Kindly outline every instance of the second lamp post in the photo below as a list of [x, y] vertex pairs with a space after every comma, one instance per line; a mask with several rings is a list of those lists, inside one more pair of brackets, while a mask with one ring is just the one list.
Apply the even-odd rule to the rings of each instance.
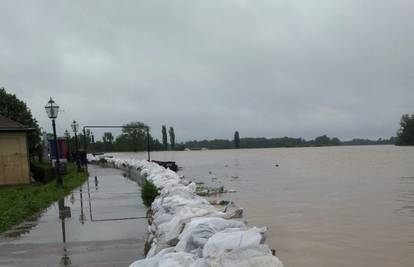
[[56, 127], [55, 120], [57, 117], [59, 109], [59, 106], [54, 102], [52, 98], [50, 98], [50, 99], [45, 107], [46, 112], [48, 116], [52, 121], [53, 134], [54, 140], [54, 144], [55, 164], [56, 175], [57, 181], [57, 186], [62, 188], [63, 182], [60, 172], [60, 162], [59, 158], [60, 158], [59, 154], [58, 143], [56, 133]]
[[74, 133], [75, 139], [75, 160], [78, 170], [79, 172], [80, 170], [80, 160], [78, 146], [78, 140], [77, 133], [79, 128], [79, 124], [74, 120], [71, 125], [72, 129]]

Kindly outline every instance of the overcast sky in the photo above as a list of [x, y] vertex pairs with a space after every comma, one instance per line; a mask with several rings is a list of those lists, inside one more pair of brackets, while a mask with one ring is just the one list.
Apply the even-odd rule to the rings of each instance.
[[50, 96], [64, 109], [57, 120], [60, 133], [69, 128], [70, 123], [74, 118], [82, 124], [119, 124], [139, 120], [150, 125], [155, 136], [159, 138], [161, 134], [161, 125], [174, 126], [178, 141], [193, 139], [232, 138], [235, 130], [239, 130], [241, 137], [279, 137], [286, 136], [312, 138], [323, 134], [348, 139], [355, 137], [370, 138], [395, 136], [402, 113], [414, 113], [414, 1], [391, 0], [313, 0], [292, 1], [262, 0], [114, 1], [58, 1], [0, 0], [0, 85], [26, 102], [42, 127], [50, 132], [51, 124], [43, 109]]

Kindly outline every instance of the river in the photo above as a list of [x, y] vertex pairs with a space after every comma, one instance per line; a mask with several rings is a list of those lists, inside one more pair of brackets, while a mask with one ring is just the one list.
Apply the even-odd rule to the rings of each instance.
[[[238, 205], [244, 208], [245, 217], [251, 225], [268, 226], [267, 241], [287, 267], [332, 266], [350, 266], [381, 267], [414, 266], [414, 147], [378, 146], [343, 146], [339, 147], [252, 149], [163, 152], [152, 152], [152, 158], [158, 160], [172, 160], [184, 168], [179, 172], [188, 179], [216, 186], [223, 186], [228, 189], [235, 189], [237, 193], [225, 194], [222, 198], [235, 201]], [[121, 157], [146, 158], [146, 153], [115, 153]]]

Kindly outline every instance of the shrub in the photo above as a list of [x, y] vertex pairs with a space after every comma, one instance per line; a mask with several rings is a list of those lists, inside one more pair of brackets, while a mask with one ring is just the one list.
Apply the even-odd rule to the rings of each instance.
[[30, 164], [30, 168], [33, 174], [35, 180], [39, 182], [46, 183], [52, 181], [55, 177], [55, 171], [54, 167], [50, 164], [49, 163], [37, 162], [33, 162]]
[[159, 193], [157, 187], [151, 182], [147, 180], [145, 180], [141, 190], [141, 197], [145, 206], [148, 207], [150, 207], [155, 198], [159, 195]]

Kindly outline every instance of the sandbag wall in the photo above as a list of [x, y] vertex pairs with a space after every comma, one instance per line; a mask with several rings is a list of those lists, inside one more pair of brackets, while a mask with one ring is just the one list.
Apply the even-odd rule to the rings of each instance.
[[[192, 267], [228, 267], [266, 266], [282, 267], [283, 265], [277, 257], [273, 256], [268, 246], [264, 243], [266, 228], [249, 227], [242, 217], [242, 210], [232, 203], [223, 207], [213, 206], [204, 198], [196, 195], [196, 184], [180, 178], [178, 174], [155, 163], [142, 160], [113, 158], [106, 158], [107, 165], [122, 169], [130, 174], [152, 182], [159, 190], [160, 194], [153, 202], [150, 211], [151, 216], [148, 229], [149, 233], [148, 242], [150, 248], [145, 259], [139, 260], [131, 264], [130, 267], [159, 267], [163, 266]], [[89, 161], [97, 159], [89, 156]]]

